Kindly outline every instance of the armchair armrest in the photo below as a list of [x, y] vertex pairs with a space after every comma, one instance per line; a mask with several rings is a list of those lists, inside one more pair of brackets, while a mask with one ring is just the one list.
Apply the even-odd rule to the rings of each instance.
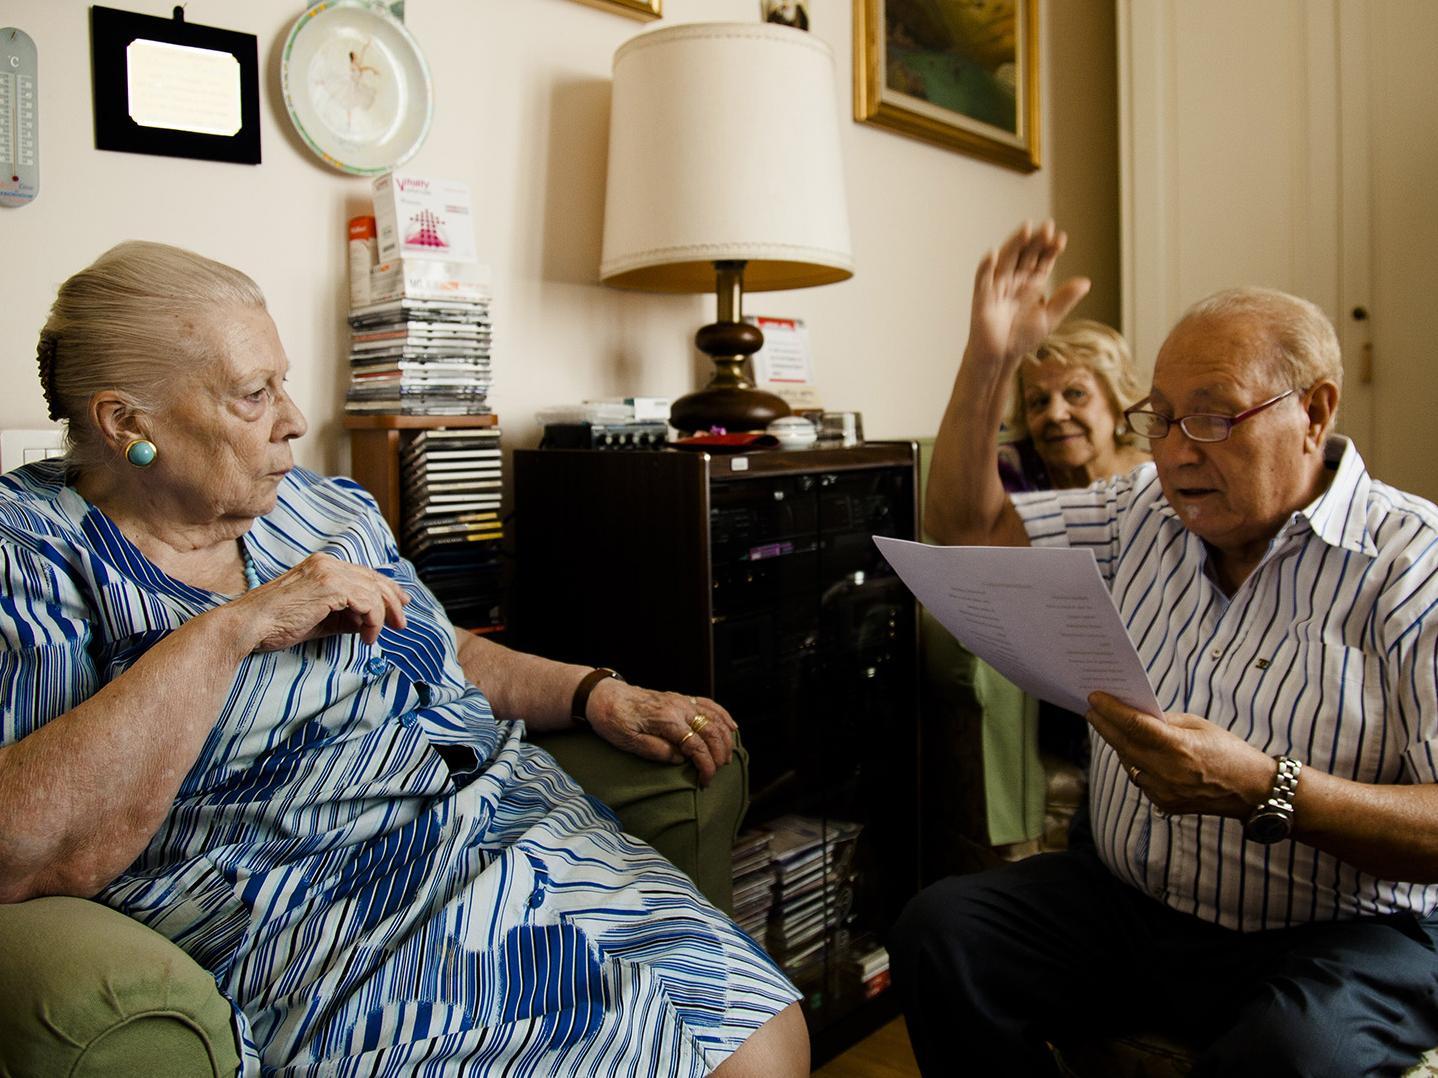
[[94, 901], [65, 897], [46, 897], [0, 907], [0, 1063], [0, 1075], [104, 1076], [134, 1074], [181, 1078], [205, 1075], [235, 1075], [239, 1065], [230, 1008], [211, 975], [167, 939], [142, 924]]

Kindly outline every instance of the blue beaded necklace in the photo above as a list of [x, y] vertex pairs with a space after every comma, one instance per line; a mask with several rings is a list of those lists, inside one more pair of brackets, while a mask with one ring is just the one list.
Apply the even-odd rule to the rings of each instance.
[[256, 566], [245, 545], [243, 539], [238, 540], [243, 562], [243, 569], [246, 586], [246, 590], [252, 590], [260, 586], [260, 582]]

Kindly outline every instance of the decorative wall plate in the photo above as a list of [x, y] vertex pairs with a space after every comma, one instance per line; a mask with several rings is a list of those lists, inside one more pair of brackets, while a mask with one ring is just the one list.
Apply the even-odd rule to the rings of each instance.
[[281, 74], [284, 97], [289, 116], [308, 147], [333, 167], [356, 175], [373, 175], [390, 170], [412, 157], [426, 138], [432, 116], [432, 87], [428, 67], [415, 39], [380, 0], [322, 0], [308, 8], [292, 28], [283, 51]]

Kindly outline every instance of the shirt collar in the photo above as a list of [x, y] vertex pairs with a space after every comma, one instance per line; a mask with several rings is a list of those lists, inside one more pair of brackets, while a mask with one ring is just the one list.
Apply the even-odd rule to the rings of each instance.
[[1367, 506], [1371, 485], [1371, 478], [1358, 451], [1350, 439], [1336, 434], [1330, 436], [1324, 448], [1324, 465], [1334, 471], [1327, 488], [1312, 502], [1299, 512], [1319, 538], [1334, 547], [1371, 556], [1377, 555], [1377, 547], [1367, 525]]

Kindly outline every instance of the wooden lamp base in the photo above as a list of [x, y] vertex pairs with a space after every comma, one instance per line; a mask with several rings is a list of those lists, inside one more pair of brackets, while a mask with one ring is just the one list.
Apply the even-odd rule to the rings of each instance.
[[670, 423], [680, 431], [704, 433], [718, 427], [730, 433], [764, 430], [773, 420], [791, 414], [790, 406], [781, 397], [755, 388], [744, 373], [744, 367], [750, 356], [762, 347], [764, 338], [760, 328], [742, 320], [742, 280], [743, 262], [716, 262], [719, 320], [698, 329], [695, 345], [712, 359], [715, 371], [708, 385], [700, 391], [680, 397], [671, 408]]

